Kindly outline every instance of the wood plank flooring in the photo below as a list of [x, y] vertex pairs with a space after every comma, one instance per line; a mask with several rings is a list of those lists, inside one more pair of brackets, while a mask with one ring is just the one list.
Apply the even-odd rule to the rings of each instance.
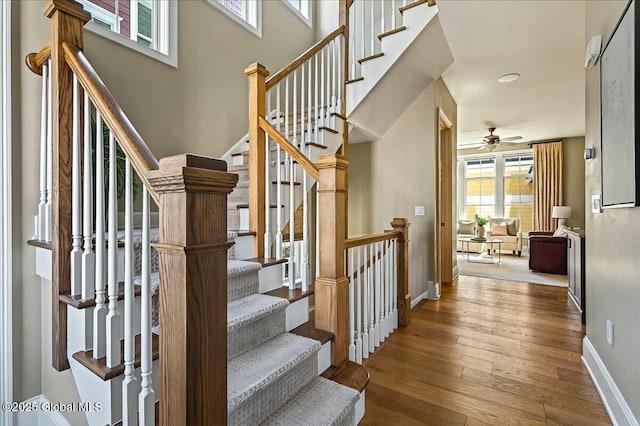
[[598, 394], [581, 360], [583, 329], [578, 311], [567, 298], [567, 288], [554, 287], [474, 277], [462, 276], [453, 284], [443, 287], [441, 301], [427, 301], [413, 311], [411, 326], [396, 330], [364, 364], [372, 376], [366, 391], [366, 411], [361, 425], [491, 425], [509, 424], [606, 425], [611, 424]]

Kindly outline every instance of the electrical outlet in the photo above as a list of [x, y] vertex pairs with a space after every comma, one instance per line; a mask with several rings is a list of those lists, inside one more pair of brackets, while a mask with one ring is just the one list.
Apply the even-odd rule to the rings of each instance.
[[612, 322], [613, 321], [607, 320], [606, 323], [606, 339], [609, 345], [613, 346], [614, 338], [614, 326]]

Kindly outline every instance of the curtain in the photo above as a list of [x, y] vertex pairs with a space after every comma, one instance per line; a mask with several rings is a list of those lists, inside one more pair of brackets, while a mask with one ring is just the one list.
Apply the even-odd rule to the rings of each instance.
[[533, 204], [534, 208], [533, 229], [538, 230], [550, 231], [555, 229], [557, 225], [556, 220], [551, 218], [552, 206], [563, 205], [563, 160], [562, 141], [549, 143], [540, 143], [534, 145], [534, 178], [533, 183], [534, 197]]

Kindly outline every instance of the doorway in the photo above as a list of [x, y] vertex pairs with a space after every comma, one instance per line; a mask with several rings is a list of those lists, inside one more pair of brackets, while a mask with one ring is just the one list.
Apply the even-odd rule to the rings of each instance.
[[435, 239], [435, 256], [434, 263], [435, 267], [434, 290], [433, 298], [437, 299], [440, 295], [440, 284], [450, 284], [458, 277], [455, 270], [456, 256], [454, 241], [454, 230], [453, 169], [454, 153], [455, 149], [454, 144], [453, 125], [442, 109], [437, 108], [437, 120], [438, 126], [435, 157], [436, 161], [435, 174], [436, 172], [434, 233]]

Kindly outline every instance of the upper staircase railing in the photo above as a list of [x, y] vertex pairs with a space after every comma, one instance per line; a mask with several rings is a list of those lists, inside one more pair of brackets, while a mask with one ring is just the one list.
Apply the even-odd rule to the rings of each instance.
[[[52, 249], [52, 364], [58, 371], [70, 368], [69, 356], [104, 380], [122, 374], [122, 413], [113, 406], [107, 422], [125, 424], [155, 425], [156, 384], [152, 383], [153, 361], [160, 357], [160, 424], [225, 424], [227, 419], [227, 339], [226, 286], [209, 284], [227, 282], [226, 196], [234, 189], [238, 176], [226, 172], [226, 162], [184, 153], [158, 161], [83, 54], [83, 28], [91, 16], [74, 0], [50, 0], [43, 11], [51, 20], [51, 38], [40, 52], [27, 55], [28, 68], [42, 76], [42, 115], [40, 173], [41, 198], [36, 219], [36, 244]], [[159, 323], [152, 323], [152, 287], [159, 284]], [[158, 236], [152, 234], [151, 209], [159, 211]], [[134, 191], [142, 195], [141, 212], [134, 213]], [[68, 314], [78, 327], [67, 329]], [[119, 210], [119, 196], [124, 196], [124, 212]], [[159, 254], [159, 266], [153, 261], [155, 251]], [[124, 215], [124, 230], [117, 224]]]

